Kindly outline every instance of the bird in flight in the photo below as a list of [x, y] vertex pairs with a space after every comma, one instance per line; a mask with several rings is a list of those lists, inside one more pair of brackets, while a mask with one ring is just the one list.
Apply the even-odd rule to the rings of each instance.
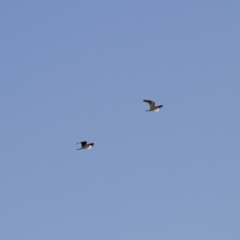
[[158, 112], [159, 111], [162, 106], [163, 108], [163, 105], [155, 106], [155, 102], [150, 100], [143, 100], [143, 102], [145, 102], [149, 103], [150, 107], [150, 109], [145, 111], [151, 111]]
[[75, 144], [80, 144], [81, 142], [82, 147], [77, 149], [78, 150], [84, 149], [88, 149], [88, 150], [92, 148], [94, 144], [95, 143], [91, 143], [87, 144], [87, 141], [83, 141]]

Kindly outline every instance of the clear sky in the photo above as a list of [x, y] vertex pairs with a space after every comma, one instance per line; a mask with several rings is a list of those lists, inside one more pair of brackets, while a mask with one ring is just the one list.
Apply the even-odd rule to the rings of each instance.
[[[0, 57], [0, 239], [7, 240], [134, 240], [213, 240], [240, 240], [240, 111], [240, 27], [240, 0], [225, 1], [191, 0], [176, 1], [142, 0], [101, 1], [93, 0], [43, 0], [39, 1], [21, 0], [0, 0], [1, 52]], [[142, 99], [151, 99], [164, 106], [159, 113], [146, 112], [148, 105]], [[84, 140], [95, 143], [93, 150], [77, 151], [75, 143]]]

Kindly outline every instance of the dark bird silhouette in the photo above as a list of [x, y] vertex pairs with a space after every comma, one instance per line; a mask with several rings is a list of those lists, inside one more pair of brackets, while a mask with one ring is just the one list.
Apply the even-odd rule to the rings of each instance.
[[161, 107], [162, 109], [163, 105], [155, 106], [155, 102], [151, 100], [143, 100], [143, 102], [147, 102], [150, 106], [150, 109], [145, 111], [151, 111], [158, 112], [160, 109]]
[[88, 149], [88, 150], [92, 148], [94, 144], [95, 143], [91, 143], [87, 144], [87, 141], [83, 141], [75, 144], [80, 144], [81, 142], [82, 147], [77, 149], [78, 150], [84, 149]]

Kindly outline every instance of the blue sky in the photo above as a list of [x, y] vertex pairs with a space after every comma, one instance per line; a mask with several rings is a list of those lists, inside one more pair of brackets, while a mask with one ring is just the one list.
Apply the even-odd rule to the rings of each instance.
[[[9, 240], [50, 240], [54, 239], [115, 240], [149, 239], [179, 240], [240, 239], [240, 193], [239, 189], [240, 173], [240, 131], [239, 124], [240, 58], [239, 1], [65, 1], [28, 1], [4, 1], [0, 3], [1, 52], [0, 57], [0, 108], [1, 112], [0, 157], [0, 239]], [[142, 99], [151, 99], [164, 106], [159, 113], [146, 112], [148, 105]], [[91, 151], [77, 151], [75, 143], [84, 140], [96, 143]]]

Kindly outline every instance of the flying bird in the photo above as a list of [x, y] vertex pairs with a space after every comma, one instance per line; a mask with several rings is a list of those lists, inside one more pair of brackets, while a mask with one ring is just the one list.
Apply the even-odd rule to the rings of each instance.
[[78, 148], [77, 150], [85, 149], [89, 149], [88, 150], [92, 148], [94, 144], [95, 143], [91, 143], [87, 144], [87, 141], [83, 141], [75, 144], [80, 144], [81, 142], [82, 148]]
[[150, 107], [150, 109], [145, 111], [151, 111], [158, 112], [159, 111], [162, 106], [163, 108], [163, 105], [155, 106], [155, 102], [150, 100], [143, 100], [143, 102], [145, 102], [149, 103]]

